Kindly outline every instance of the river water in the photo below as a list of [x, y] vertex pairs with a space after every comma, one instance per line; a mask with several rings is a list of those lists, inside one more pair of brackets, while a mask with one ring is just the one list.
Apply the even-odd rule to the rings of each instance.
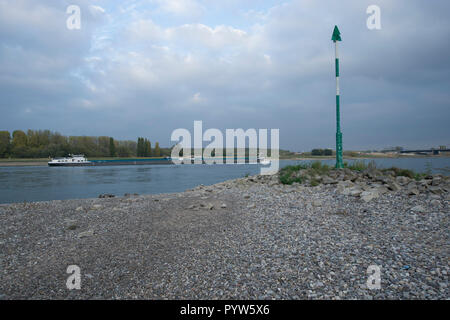
[[[238, 178], [259, 173], [260, 165], [254, 164], [237, 164], [233, 165], [145, 165], [88, 167], [47, 167], [43, 166], [29, 167], [0, 167], [0, 203], [24, 202], [87, 198], [94, 198], [103, 193], [109, 193], [118, 196], [128, 193], [148, 194], [180, 192], [202, 184], [209, 185], [231, 179]], [[449, 175], [450, 158], [440, 157], [431, 157], [427, 158], [399, 158], [395, 159], [385, 158], [374, 159], [377, 166], [386, 168], [394, 166], [413, 170], [419, 172], [429, 171]], [[287, 160], [280, 160], [280, 167], [299, 163], [301, 161]], [[336, 162], [330, 159], [322, 162], [332, 165]]]

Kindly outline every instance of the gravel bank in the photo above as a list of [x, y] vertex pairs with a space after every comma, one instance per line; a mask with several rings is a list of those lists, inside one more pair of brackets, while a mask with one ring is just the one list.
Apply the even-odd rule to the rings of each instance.
[[[277, 184], [277, 176], [244, 178], [174, 194], [169, 194], [0, 205], [0, 299], [11, 299], [231, 299], [448, 299], [449, 247], [449, 193], [444, 187], [441, 194], [405, 192], [401, 190], [383, 193], [369, 199], [332, 184], [307, 187], [299, 185], [289, 186]], [[81, 290], [68, 290], [66, 286], [68, 265], [78, 265], [81, 269]], [[367, 268], [371, 265], [381, 265], [381, 289], [367, 289]]]

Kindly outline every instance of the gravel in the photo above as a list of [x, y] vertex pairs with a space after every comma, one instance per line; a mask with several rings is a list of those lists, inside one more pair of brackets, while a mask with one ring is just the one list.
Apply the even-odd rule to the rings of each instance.
[[[0, 205], [0, 299], [448, 299], [449, 249], [449, 192], [406, 194], [401, 190], [360, 196], [356, 193], [342, 194], [335, 184], [307, 187], [299, 185], [284, 186], [278, 183], [276, 176], [268, 177], [255, 176], [225, 182], [212, 186], [201, 186], [183, 193], [42, 202]], [[81, 290], [67, 290], [66, 282], [70, 274], [66, 273], [68, 265], [78, 265], [81, 271]], [[380, 289], [368, 288], [368, 266], [380, 266]]]

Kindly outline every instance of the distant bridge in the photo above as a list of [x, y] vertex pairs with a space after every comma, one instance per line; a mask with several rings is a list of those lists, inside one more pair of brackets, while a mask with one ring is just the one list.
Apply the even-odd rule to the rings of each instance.
[[402, 153], [408, 153], [425, 154], [430, 154], [437, 155], [441, 153], [439, 152], [450, 152], [450, 149], [430, 149], [426, 150], [403, 150], [399, 152]]

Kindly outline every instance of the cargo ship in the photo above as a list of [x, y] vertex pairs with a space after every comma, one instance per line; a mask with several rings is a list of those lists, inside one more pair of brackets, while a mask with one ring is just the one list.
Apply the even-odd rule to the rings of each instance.
[[89, 160], [83, 155], [69, 155], [69, 157], [55, 158], [48, 162], [48, 166], [101, 166], [124, 165], [138, 165], [161, 164], [174, 164], [169, 157], [161, 158], [137, 159], [122, 159], [100, 160]]
[[52, 160], [48, 162], [49, 167], [50, 166], [79, 166], [88, 165], [92, 163], [83, 155], [69, 155], [69, 157], [64, 157], [50, 159]]
[[[48, 162], [48, 166], [60, 167], [71, 166], [104, 166], [127, 165], [169, 165], [174, 163], [170, 157], [159, 158], [119, 159], [97, 160], [89, 160], [83, 155], [69, 155], [69, 157], [54, 158]], [[268, 160], [263, 157], [258, 157], [254, 163], [248, 158], [244, 158], [244, 164], [259, 164], [266, 165], [270, 164], [270, 160]], [[185, 157], [187, 158], [180, 157], [177, 162], [183, 164], [194, 164], [196, 159], [193, 157]], [[214, 160], [212, 164], [229, 164], [224, 157], [223, 162]], [[238, 158], [234, 158], [233, 163], [239, 163]], [[202, 158], [201, 160], [203, 164], [208, 163]]]

